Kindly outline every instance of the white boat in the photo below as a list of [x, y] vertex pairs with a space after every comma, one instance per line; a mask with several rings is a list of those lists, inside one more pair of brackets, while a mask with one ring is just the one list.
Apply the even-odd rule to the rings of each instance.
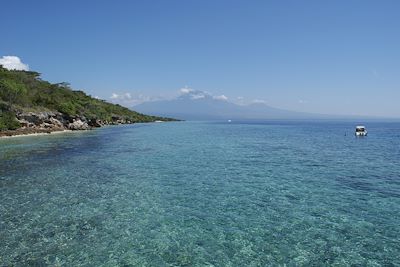
[[366, 126], [356, 126], [355, 135], [358, 136], [367, 136], [367, 132], [368, 133], [365, 127]]

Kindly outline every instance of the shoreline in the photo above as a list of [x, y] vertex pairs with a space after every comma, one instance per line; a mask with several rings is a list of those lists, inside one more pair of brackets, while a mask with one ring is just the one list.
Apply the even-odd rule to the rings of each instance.
[[[77, 132], [90, 131], [98, 128], [102, 128], [111, 126], [124, 125], [128, 125], [137, 124], [135, 123], [119, 123], [117, 124], [106, 124], [102, 125], [99, 127], [94, 127], [86, 129], [80, 129], [74, 130], [62, 128], [53, 128], [45, 129], [41, 128], [37, 129], [27, 128], [21, 128], [14, 130], [10, 130], [0, 131], [0, 139], [14, 138], [16, 137], [41, 136], [55, 134], [68, 133]], [[151, 122], [142, 122], [145, 123], [155, 123], [166, 122], [164, 121], [155, 121]]]
[[54, 134], [58, 134], [62, 133], [73, 132], [73, 130], [65, 129], [35, 129], [37, 130], [29, 129], [20, 129], [14, 130], [0, 131], [0, 139], [14, 138], [19, 137], [38, 136]]

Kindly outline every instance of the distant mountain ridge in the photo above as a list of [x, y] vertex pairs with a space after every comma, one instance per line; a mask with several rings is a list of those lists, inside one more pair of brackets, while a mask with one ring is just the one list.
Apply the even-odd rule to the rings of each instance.
[[[322, 115], [285, 110], [271, 107], [263, 103], [254, 103], [247, 105], [240, 105], [227, 101], [223, 96], [219, 97], [200, 90], [185, 89], [179, 97], [171, 100], [162, 100], [147, 102], [134, 106], [134, 109], [140, 112], [157, 116], [164, 116], [187, 120], [210, 120], [233, 119], [321, 119], [328, 116]], [[336, 116], [329, 116], [333, 118]]]

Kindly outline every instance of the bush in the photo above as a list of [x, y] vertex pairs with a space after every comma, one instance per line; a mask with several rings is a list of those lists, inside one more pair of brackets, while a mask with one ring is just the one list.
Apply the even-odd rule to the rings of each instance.
[[16, 119], [15, 115], [11, 112], [1, 112], [0, 110], [0, 130], [14, 130], [19, 128], [20, 126], [20, 124]]
[[76, 115], [76, 109], [74, 104], [70, 102], [63, 102], [65, 103], [60, 103], [57, 109], [59, 112], [70, 115]]

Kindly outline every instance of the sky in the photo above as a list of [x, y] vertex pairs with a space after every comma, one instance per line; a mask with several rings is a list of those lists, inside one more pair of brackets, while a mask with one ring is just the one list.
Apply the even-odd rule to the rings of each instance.
[[5, 0], [1, 2], [0, 61], [20, 60], [24, 67], [42, 73], [42, 78], [54, 82], [69, 82], [74, 89], [83, 90], [93, 96], [131, 106], [144, 101], [173, 98], [183, 88], [206, 91], [230, 101], [243, 104], [262, 101], [271, 106], [298, 111], [328, 114], [400, 117], [400, 1], [339, 0], [335, 1], [248, 1], [224, 0], [112, 1], [35, 1]]

